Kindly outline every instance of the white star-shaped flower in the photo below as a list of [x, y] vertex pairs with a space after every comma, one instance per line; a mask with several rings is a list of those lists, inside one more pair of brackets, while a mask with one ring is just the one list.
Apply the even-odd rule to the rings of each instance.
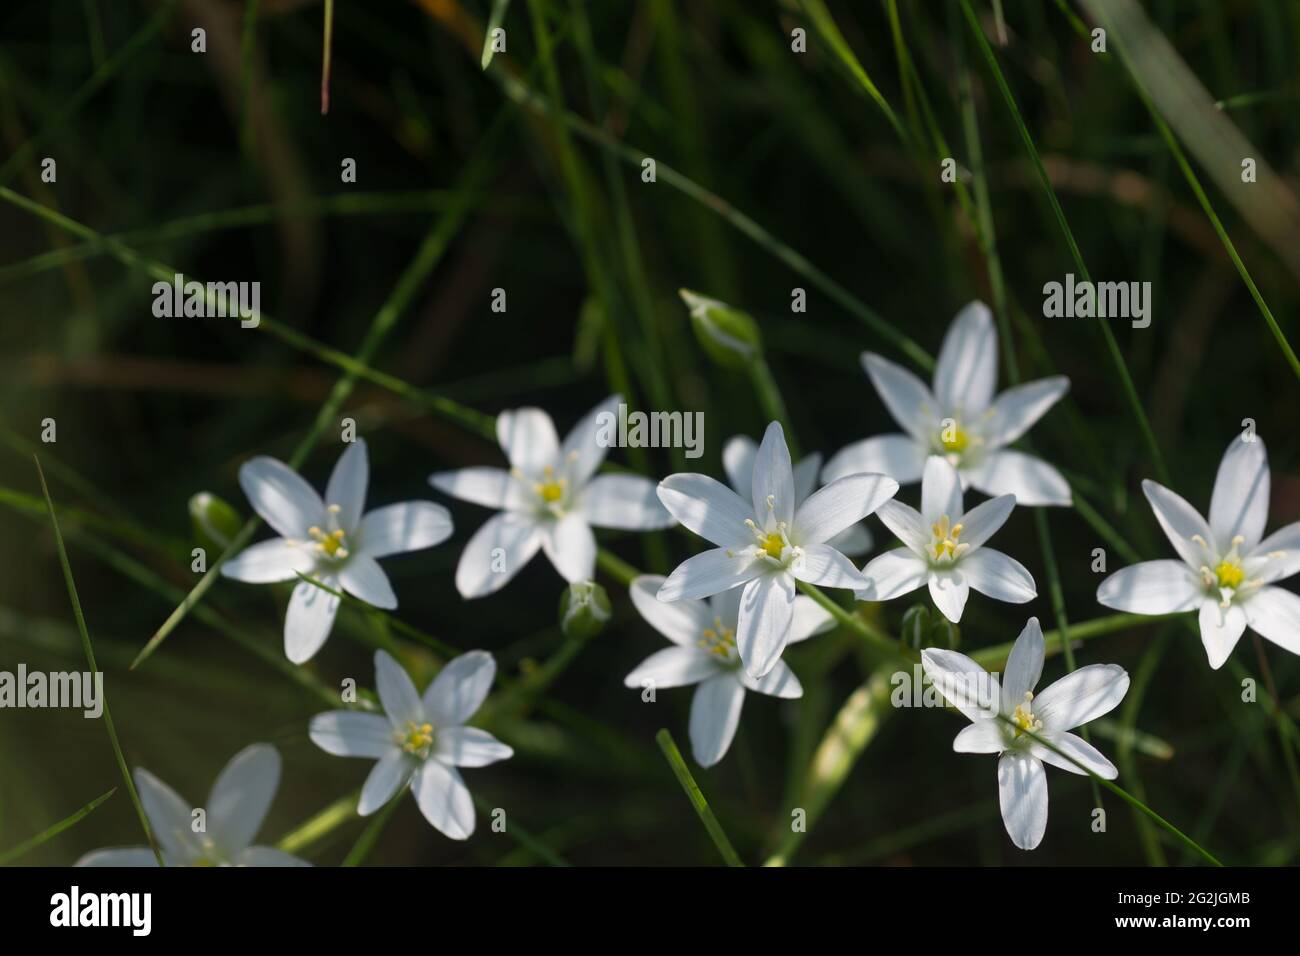
[[743, 585], [736, 636], [740, 657], [750, 677], [763, 678], [776, 665], [787, 642], [794, 613], [796, 579], [816, 585], [857, 590], [866, 583], [848, 558], [826, 542], [877, 509], [897, 491], [897, 481], [880, 474], [858, 474], [840, 478], [798, 503], [790, 457], [780, 424], [770, 423], [753, 462], [750, 500], [745, 500], [721, 483], [703, 474], [681, 473], [669, 476], [659, 484], [659, 499], [681, 524], [718, 546], [695, 556], [678, 566], [663, 584], [657, 596], [664, 601], [705, 598]]
[[591, 411], [560, 444], [551, 416], [536, 407], [501, 412], [496, 421], [497, 438], [511, 465], [510, 471], [492, 467], [474, 467], [433, 474], [429, 479], [433, 487], [456, 498], [498, 510], [469, 540], [457, 566], [456, 586], [465, 599], [490, 595], [506, 585], [541, 548], [559, 573], [571, 583], [593, 579], [597, 547], [591, 526], [629, 530], [650, 530], [668, 527], [674, 522], [656, 499], [654, 481], [631, 474], [594, 475], [608, 452], [601, 439], [605, 415], [616, 415], [622, 396], [614, 395]]
[[1067, 392], [1070, 380], [1060, 375], [1012, 387], [994, 398], [997, 375], [997, 335], [989, 309], [979, 301], [970, 303], [957, 315], [945, 336], [935, 368], [932, 390], [910, 371], [874, 353], [864, 352], [860, 360], [885, 405], [906, 432], [867, 439], [847, 446], [831, 458], [823, 471], [823, 482], [863, 471], [886, 473], [904, 485], [920, 480], [927, 456], [940, 454], [958, 469], [963, 483], [991, 496], [1014, 494], [1021, 506], [1071, 505], [1072, 497], [1067, 481], [1055, 468], [1037, 457], [1005, 447], [1019, 438]]
[[[1031, 617], [1012, 647], [1001, 682], [964, 654], [930, 647], [921, 652], [925, 673], [948, 701], [973, 723], [954, 738], [953, 750], [961, 753], [999, 753], [998, 776], [1000, 807], [1005, 827], [1015, 846], [1031, 851], [1039, 844], [1045, 832], [1048, 810], [1048, 794], [1044, 763], [1081, 775], [1087, 773], [1069, 757], [1104, 779], [1114, 779], [1118, 773], [1112, 763], [1081, 737], [1069, 731], [1111, 711], [1122, 700], [1131, 682], [1126, 671], [1118, 665], [1086, 665], [1066, 675], [1035, 696], [1033, 692], [1043, 669], [1045, 644], [1039, 621]], [[1051, 744], [1056, 751], [1025, 734], [1026, 730]]]
[[[410, 501], [382, 507], [363, 514], [369, 477], [368, 453], [364, 439], [358, 439], [347, 446], [330, 476], [324, 501], [306, 481], [283, 462], [267, 456], [258, 456], [242, 465], [238, 479], [253, 509], [280, 537], [249, 546], [221, 566], [222, 575], [251, 584], [296, 580], [301, 573], [374, 606], [389, 610], [399, 606], [387, 576], [375, 559], [436, 546], [452, 534], [452, 520], [446, 508], [428, 501]], [[328, 638], [341, 599], [310, 582], [300, 580], [293, 591], [284, 622], [285, 655], [296, 664], [311, 659]]]
[[877, 512], [879, 519], [906, 545], [875, 557], [863, 570], [868, 584], [856, 593], [860, 600], [885, 602], [926, 585], [936, 606], [953, 623], [959, 622], [971, 588], [995, 599], [1011, 603], [1025, 603], [1036, 597], [1036, 584], [1027, 569], [1008, 555], [982, 545], [1004, 524], [1018, 501], [1011, 493], [986, 501], [964, 513], [961, 483], [954, 467], [944, 458], [932, 456], [926, 461], [922, 483], [922, 507], [920, 512], [896, 500], [886, 502]]
[[[744, 500], [752, 496], [752, 472], [758, 448], [757, 443], [747, 436], [733, 436], [724, 446], [722, 460], [730, 485]], [[796, 500], [796, 508], [816, 489], [818, 474], [821, 468], [822, 454], [813, 451], [800, 460], [792, 469]], [[872, 536], [865, 523], [856, 523], [826, 543], [850, 557], [867, 554], [871, 549], [873, 542]]]
[[1154, 481], [1143, 481], [1143, 490], [1157, 520], [1182, 560], [1146, 561], [1117, 571], [1100, 584], [1096, 598], [1103, 606], [1139, 614], [1159, 614], [1197, 610], [1202, 640], [1212, 669], [1222, 667], [1247, 626], [1286, 650], [1300, 655], [1300, 597], [1273, 584], [1300, 571], [1300, 521], [1286, 526], [1261, 541], [1267, 518], [1270, 489], [1270, 474], [1264, 442], [1258, 435], [1233, 439], [1221, 460], [1212, 494], [1208, 522], [1185, 499]]
[[[786, 699], [802, 697], [801, 683], [785, 662], [778, 660], [763, 678], [752, 678], [741, 665], [735, 638], [740, 611], [741, 590], [736, 587], [705, 600], [685, 599], [670, 603], [659, 600], [657, 594], [665, 579], [661, 576], [643, 575], [635, 579], [630, 588], [631, 599], [645, 620], [675, 645], [649, 656], [624, 679], [626, 687], [662, 689], [698, 684], [692, 701], [689, 728], [694, 760], [702, 767], [714, 766], [727, 752], [738, 726], [746, 690]], [[797, 642], [834, 627], [834, 618], [809, 597], [797, 595], [787, 643]]]
[[375, 653], [376, 688], [384, 714], [345, 710], [322, 713], [311, 719], [308, 736], [319, 747], [332, 755], [377, 759], [364, 784], [356, 812], [364, 817], [379, 810], [408, 783], [423, 816], [444, 835], [457, 840], [467, 839], [475, 829], [475, 813], [471, 795], [457, 767], [482, 767], [511, 757], [514, 751], [486, 731], [464, 725], [486, 699], [497, 670], [492, 654], [479, 650], [466, 652], [447, 663], [421, 697], [407, 673], [387, 652], [380, 650]]
[[[196, 810], [170, 787], [143, 768], [136, 768], [133, 777], [144, 812], [167, 866], [253, 866], [258, 867], [309, 866], [305, 861], [273, 848], [251, 844], [263, 822], [278, 787], [282, 762], [276, 749], [268, 744], [253, 744], [236, 754], [218, 776], [204, 807], [202, 832], [195, 832]], [[102, 849], [89, 853], [77, 861], [76, 866], [111, 867], [157, 867], [157, 859], [149, 846]]]

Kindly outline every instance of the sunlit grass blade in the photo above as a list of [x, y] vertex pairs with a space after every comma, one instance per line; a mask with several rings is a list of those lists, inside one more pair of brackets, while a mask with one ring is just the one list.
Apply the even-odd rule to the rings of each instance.
[[[45, 478], [38, 458], [33, 456], [50, 520], [62, 571], [87, 660], [92, 676], [99, 673], [63, 539]], [[148, 842], [160, 866], [165, 864], [145, 814], [120, 745], [108, 702], [108, 696], [106, 691], [102, 696], [102, 715], [118, 766]]]
[[716, 817], [686, 764], [670, 732], [666, 729], [660, 729], [655, 739], [674, 774], [717, 849], [728, 866], [743, 867], [743, 863]]
[[30, 851], [52, 839], [84, 818], [116, 793], [116, 787], [96, 798], [67, 817], [7, 851], [0, 852], [0, 866], [7, 865], [13, 861], [20, 858]]
[[290, 854], [299, 855], [306, 849], [315, 844], [345, 824], [358, 819], [356, 808], [360, 794], [359, 789], [340, 797], [286, 834], [276, 844], [276, 848]]
[[341, 864], [342, 867], [355, 867], [361, 864], [371, 851], [386, 828], [397, 808], [406, 797], [408, 788], [403, 786], [373, 818], [367, 825]]
[[492, 5], [484, 37], [481, 59], [481, 67], [484, 71], [489, 67], [495, 55], [494, 32], [502, 25], [509, 6], [510, 0], [492, 0]]

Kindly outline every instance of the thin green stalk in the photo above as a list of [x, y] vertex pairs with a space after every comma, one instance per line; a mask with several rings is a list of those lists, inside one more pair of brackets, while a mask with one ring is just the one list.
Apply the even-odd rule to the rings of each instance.
[[666, 729], [660, 729], [655, 738], [669, 765], [713, 842], [728, 866], [741, 868], [745, 865], [738, 855], [687, 766], [670, 732]]
[[341, 863], [341, 867], [355, 867], [361, 864], [376, 844], [397, 808], [406, 796], [407, 787], [400, 787], [398, 791], [367, 825], [352, 848]]
[[[61, 567], [85, 654], [92, 676], [98, 676], [99, 672], [73, 577], [64, 542], [48, 487], [38, 459], [34, 454], [33, 458], [40, 481], [53, 532]], [[160, 867], [165, 867], [165, 863], [136, 790], [119, 741], [111, 714], [106, 693], [102, 695], [103, 718], [119, 769], [124, 781], [149, 845]]]
[[322, 115], [328, 114], [330, 99], [330, 86], [332, 62], [332, 47], [334, 8], [334, 0], [324, 0], [324, 18], [322, 52], [322, 65], [320, 87], [320, 111]]
[[7, 851], [0, 853], [0, 866], [7, 865], [38, 846], [49, 841], [84, 818], [113, 795], [116, 791], [116, 787], [96, 798], [67, 817]]
[[845, 626], [876, 648], [911, 663], [915, 663], [920, 660], [919, 654], [913, 649], [901, 643], [855, 614], [845, 610], [816, 586], [800, 580], [797, 586], [800, 591], [809, 596]]
[[757, 398], [766, 418], [770, 421], [774, 420], [781, 423], [792, 459], [797, 462], [801, 456], [797, 439], [784, 401], [769, 364], [761, 353], [756, 353], [755, 357], [748, 362], [746, 367]]
[[317, 842], [342, 825], [358, 818], [356, 808], [360, 793], [359, 789], [339, 798], [282, 837], [276, 844], [277, 850], [296, 855]]
[[481, 56], [481, 69], [487, 70], [495, 55], [492, 39], [493, 32], [500, 27], [504, 20], [510, 0], [492, 0], [492, 5], [485, 31], [483, 48]]

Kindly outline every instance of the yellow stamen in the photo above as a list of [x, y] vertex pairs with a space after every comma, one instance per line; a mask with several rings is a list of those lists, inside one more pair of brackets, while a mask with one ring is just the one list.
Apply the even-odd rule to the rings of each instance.
[[946, 452], [953, 453], [961, 453], [969, 446], [969, 438], [966, 432], [959, 427], [955, 426], [940, 432], [940, 443]]
[[774, 532], [766, 535], [761, 544], [761, 548], [766, 554], [775, 559], [780, 559], [785, 543], [783, 536], [779, 533]]
[[1214, 568], [1214, 573], [1220, 587], [1235, 589], [1240, 586], [1246, 576], [1242, 566], [1228, 560], [1223, 560]]
[[396, 732], [395, 738], [405, 752], [426, 757], [433, 743], [433, 726], [428, 723], [416, 724], [412, 721], [407, 721], [405, 732]]

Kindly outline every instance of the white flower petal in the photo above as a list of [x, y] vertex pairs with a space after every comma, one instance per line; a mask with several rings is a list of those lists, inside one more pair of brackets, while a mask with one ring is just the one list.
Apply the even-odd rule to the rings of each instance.
[[790, 633], [787, 644], [803, 641], [813, 636], [832, 630], [836, 624], [836, 619], [812, 598], [805, 595], [796, 595]]
[[463, 653], [446, 664], [423, 694], [423, 707], [425, 715], [438, 727], [462, 725], [479, 710], [489, 693], [495, 677], [497, 668], [493, 656], [487, 651], [474, 650]]
[[824, 543], [803, 547], [801, 558], [791, 563], [788, 570], [797, 579], [814, 585], [833, 588], [842, 588], [856, 591], [865, 588], [866, 580], [847, 557]]
[[999, 713], [1000, 689], [998, 680], [971, 658], [959, 652], [931, 647], [923, 649], [921, 654], [924, 673], [947, 701], [974, 723], [996, 718]]
[[754, 677], [762, 677], [770, 671], [780, 657], [788, 640], [794, 609], [794, 585], [791, 576], [782, 571], [763, 575], [746, 585], [742, 597], [736, 636], [738, 650], [747, 672]]
[[745, 688], [733, 674], [724, 674], [703, 682], [695, 692], [690, 710], [689, 732], [694, 760], [702, 767], [711, 767], [725, 755], [736, 732], [744, 700]]
[[434, 756], [445, 763], [461, 767], [483, 767], [513, 757], [512, 748], [496, 739], [493, 735], [482, 729], [462, 726], [456, 726], [437, 729]]
[[1248, 622], [1245, 610], [1235, 603], [1223, 609], [1216, 598], [1202, 598], [1198, 616], [1200, 633], [1211, 668], [1217, 670], [1223, 665], [1241, 637]]
[[982, 431], [985, 440], [992, 448], [999, 448], [1017, 440], [1051, 408], [1069, 390], [1069, 379], [1064, 376], [1055, 376], [1026, 383], [1010, 388], [998, 395], [990, 408]]
[[922, 504], [920, 512], [926, 526], [947, 515], [953, 522], [963, 513], [961, 480], [956, 470], [945, 458], [933, 455], [927, 458], [922, 479]]
[[929, 565], [907, 548], [893, 550], [877, 556], [865, 566], [862, 573], [868, 585], [856, 594], [859, 600], [876, 602], [890, 600], [913, 591], [927, 584], [929, 579]]
[[1232, 546], [1231, 541], [1236, 534], [1244, 537], [1243, 550], [1252, 549], [1261, 539], [1267, 518], [1270, 492], [1270, 473], [1264, 441], [1257, 434], [1248, 442], [1239, 434], [1229, 445], [1220, 463], [1213, 490], [1209, 512], [1209, 523], [1220, 551], [1226, 553]]
[[309, 725], [309, 737], [318, 747], [332, 755], [347, 757], [361, 757], [378, 759], [394, 747], [393, 728], [389, 720], [381, 714], [338, 710], [315, 715]]
[[762, 678], [754, 678], [742, 669], [735, 673], [747, 689], [755, 692], [784, 699], [797, 699], [803, 695], [803, 690], [800, 682], [795, 674], [784, 661], [778, 660], [771, 670]]
[[982, 545], [1005, 524], [1018, 502], [1014, 495], [1004, 495], [984, 501], [959, 518], [962, 526], [960, 542], [968, 545], [973, 549], [977, 549]]
[[158, 867], [158, 861], [152, 850], [147, 847], [124, 847], [97, 850], [84, 855], [75, 862], [75, 867], [102, 867], [121, 868]]
[[932, 532], [930, 526], [918, 511], [895, 499], [886, 502], [877, 509], [876, 515], [889, 530], [910, 550], [919, 555], [926, 555], [932, 538]]
[[861, 354], [861, 362], [883, 402], [895, 420], [906, 432], [928, 445], [931, 433], [937, 424], [937, 403], [928, 386], [910, 371], [876, 354], [865, 352]]
[[747, 555], [724, 548], [715, 548], [693, 556], [678, 566], [662, 585], [658, 595], [661, 601], [704, 598], [746, 583], [762, 572], [764, 564]]
[[818, 476], [822, 466], [822, 457], [820, 453], [813, 452], [801, 459], [793, 468], [793, 478], [795, 493], [796, 506], [807, 499], [816, 488]]
[[[304, 663], [314, 656], [329, 636], [340, 602], [340, 598], [307, 581], [300, 581], [293, 589], [286, 614], [284, 630], [285, 653], [289, 660], [296, 664]], [[321, 583], [337, 589], [338, 581], [321, 577]]]
[[411, 782], [411, 786], [422, 814], [430, 824], [451, 839], [463, 840], [472, 835], [475, 827], [475, 816], [472, 798], [458, 771], [436, 759], [428, 759], [417, 770]]
[[375, 652], [374, 659], [376, 690], [385, 713], [395, 730], [405, 730], [407, 723], [424, 723], [426, 716], [420, 696], [406, 670], [388, 652], [381, 649]]
[[248, 583], [272, 583], [297, 579], [299, 574], [309, 574], [314, 566], [315, 558], [309, 551], [283, 538], [275, 538], [249, 546], [221, 565], [221, 573], [226, 577]]
[[[633, 603], [643, 618], [658, 632], [676, 644], [693, 648], [700, 639], [703, 631], [714, 626], [710, 605], [700, 600], [680, 600], [671, 602], [658, 600], [658, 592], [667, 578], [657, 575], [642, 575], [635, 578], [629, 588], [629, 593]], [[734, 619], [723, 623], [734, 627]]]
[[500, 510], [511, 510], [523, 508], [529, 501], [529, 497], [520, 481], [506, 470], [493, 467], [471, 467], [456, 470], [434, 473], [428, 479], [432, 487], [448, 495], [464, 501]]
[[767, 428], [756, 455], [752, 477], [752, 496], [753, 510], [761, 528], [769, 514], [778, 522], [792, 523], [797, 502], [794, 487], [792, 466], [788, 447], [780, 423], [773, 421]]
[[970, 469], [963, 469], [963, 474], [970, 485], [990, 496], [1014, 495], [1018, 504], [1028, 507], [1055, 506], [1068, 506], [1072, 504], [1072, 495], [1067, 481], [1056, 468], [1034, 456], [1008, 449], [1000, 449], [990, 453]]
[[135, 768], [133, 778], [140, 802], [155, 838], [169, 865], [187, 865], [204, 854], [204, 849], [198, 837], [191, 828], [193, 807], [169, 786], [145, 769]]
[[398, 601], [387, 576], [377, 562], [366, 553], [351, 556], [338, 572], [339, 582], [344, 590], [356, 598], [378, 608], [389, 610], [398, 607]]
[[415, 768], [415, 760], [402, 750], [397, 748], [392, 748], [373, 766], [364, 783], [357, 808], [357, 813], [361, 816], [367, 816], [380, 809], [392, 799], [402, 786], [406, 784]]
[[811, 495], [797, 510], [793, 524], [794, 543], [802, 545], [822, 544], [874, 512], [897, 492], [898, 484], [894, 479], [878, 474], [855, 474], [836, 480]]
[[1264, 587], [1249, 598], [1243, 607], [1251, 629], [1291, 653], [1300, 654], [1300, 596], [1277, 587]]
[[1004, 714], [1010, 715], [1018, 705], [1022, 704], [1026, 693], [1034, 690], [1040, 678], [1045, 656], [1045, 643], [1039, 620], [1031, 616], [1014, 643], [1001, 678], [1001, 709]]
[[301, 540], [308, 537], [307, 530], [313, 526], [323, 526], [327, 523], [325, 509], [318, 494], [303, 478], [281, 461], [267, 456], [258, 456], [245, 463], [239, 470], [239, 483], [254, 510], [282, 537]]
[[751, 505], [729, 488], [714, 479], [704, 475], [691, 473], [678, 473], [667, 477], [658, 484], [658, 497], [670, 514], [685, 527], [715, 544], [725, 547], [748, 545], [753, 537], [744, 523], [755, 519]]
[[724, 625], [735, 629], [739, 616], [740, 604], [744, 588], [735, 587], [710, 596], [705, 604], [709, 614], [710, 627], [715, 618], [721, 620]]
[[349, 533], [359, 526], [364, 509], [369, 477], [368, 451], [365, 439], [359, 438], [349, 443], [335, 465], [326, 487], [325, 504], [339, 506], [338, 518], [339, 526]]
[[1076, 669], [1047, 687], [1034, 698], [1032, 708], [1034, 715], [1041, 721], [1046, 732], [1066, 731], [1086, 723], [1109, 712], [1121, 702], [1130, 684], [1129, 675], [1121, 666], [1113, 664], [1093, 664]]
[[1158, 522], [1179, 555], [1193, 570], [1204, 564], [1205, 559], [1202, 547], [1191, 539], [1196, 535], [1209, 542], [1214, 538], [1208, 525], [1199, 513], [1181, 496], [1151, 480], [1144, 480], [1141, 486]]
[[1045, 771], [1041, 762], [1033, 756], [1020, 753], [1007, 753], [1000, 758], [998, 766], [999, 800], [1005, 828], [1013, 843], [1020, 849], [1032, 850], [1040, 843], [1046, 828], [1048, 809], [1048, 794]]
[[237, 753], [221, 771], [211, 790], [206, 804], [208, 832], [228, 856], [236, 854], [250, 846], [265, 818], [278, 787], [281, 770], [281, 759], [275, 747], [265, 744], [254, 744]]
[[429, 548], [442, 543], [452, 534], [453, 526], [451, 515], [445, 507], [428, 501], [416, 500], [381, 507], [365, 514], [362, 519], [359, 532], [360, 549], [372, 559]]
[[729, 483], [739, 496], [748, 501], [752, 496], [752, 478], [753, 466], [757, 453], [757, 443], [747, 436], [735, 436], [728, 440], [723, 449], [722, 456], [723, 467]]
[[543, 526], [542, 549], [558, 572], [570, 583], [589, 581], [594, 577], [597, 548], [593, 532], [584, 515], [578, 512], [569, 512], [557, 521]]
[[969, 595], [969, 585], [961, 571], [955, 570], [937, 570], [931, 569], [928, 578], [929, 593], [936, 606], [946, 618], [954, 623], [959, 623]]
[[872, 550], [874, 542], [870, 531], [864, 523], [858, 523], [832, 537], [826, 544], [851, 557], [864, 555]]
[[927, 445], [911, 435], [891, 434], [867, 439], [848, 445], [833, 456], [822, 471], [822, 481], [827, 483], [851, 474], [862, 473], [878, 473], [887, 475], [901, 484], [909, 484], [920, 480], [927, 455]]
[[[1082, 738], [1070, 732], [1058, 732], [1038, 735], [1062, 752], [1058, 753], [1036, 741], [1031, 741], [1030, 751], [1033, 756], [1046, 763], [1079, 775], [1085, 775], [1090, 770], [1104, 779], [1115, 779], [1118, 775], [1118, 770], [1103, 754]], [[1082, 762], [1086, 770], [1073, 761]]]
[[989, 548], [980, 548], [961, 559], [961, 574], [971, 588], [996, 600], [1012, 603], [1025, 603], [1037, 597], [1035, 581], [1029, 571], [1017, 561], [1002, 552]]
[[458, 591], [465, 598], [477, 598], [493, 593], [506, 585], [536, 553], [542, 542], [542, 532], [539, 523], [529, 516], [511, 512], [504, 512], [494, 515], [474, 534], [466, 545], [457, 566], [455, 580]]
[[964, 753], [999, 753], [1006, 749], [1004, 726], [1000, 720], [992, 718], [982, 718], [961, 730], [953, 741], [953, 751]]
[[1199, 605], [1203, 592], [1196, 574], [1182, 561], [1166, 559], [1139, 563], [1122, 569], [1107, 577], [1098, 588], [1097, 601], [1104, 606], [1117, 610], [1141, 614], [1161, 614], [1192, 610]]
[[619, 406], [624, 401], [621, 395], [615, 393], [593, 408], [567, 435], [561, 450], [562, 462], [570, 480], [577, 487], [583, 486], [602, 464], [617, 433]]
[[1270, 583], [1284, 579], [1300, 572], [1300, 521], [1285, 526], [1271, 534], [1250, 552], [1250, 560], [1259, 562], [1260, 567], [1253, 577], [1263, 583]]
[[983, 302], [973, 301], [964, 307], [954, 319], [945, 335], [936, 363], [934, 375], [934, 391], [943, 412], [973, 418], [988, 407], [996, 385], [997, 361], [997, 339], [991, 312]]
[[555, 463], [559, 453], [559, 442], [552, 419], [544, 410], [533, 407], [502, 411], [495, 422], [498, 441], [512, 465], [531, 477], [539, 475], [545, 467]]
[[670, 527], [677, 522], [658, 499], [656, 483], [639, 475], [609, 474], [594, 477], [581, 492], [579, 508], [590, 524], [599, 527], [632, 530], [650, 530]]
[[624, 686], [635, 689], [650, 686], [659, 689], [679, 687], [698, 683], [716, 676], [719, 671], [719, 662], [715, 656], [697, 647], [672, 646], [659, 650], [642, 661], [624, 680]]

